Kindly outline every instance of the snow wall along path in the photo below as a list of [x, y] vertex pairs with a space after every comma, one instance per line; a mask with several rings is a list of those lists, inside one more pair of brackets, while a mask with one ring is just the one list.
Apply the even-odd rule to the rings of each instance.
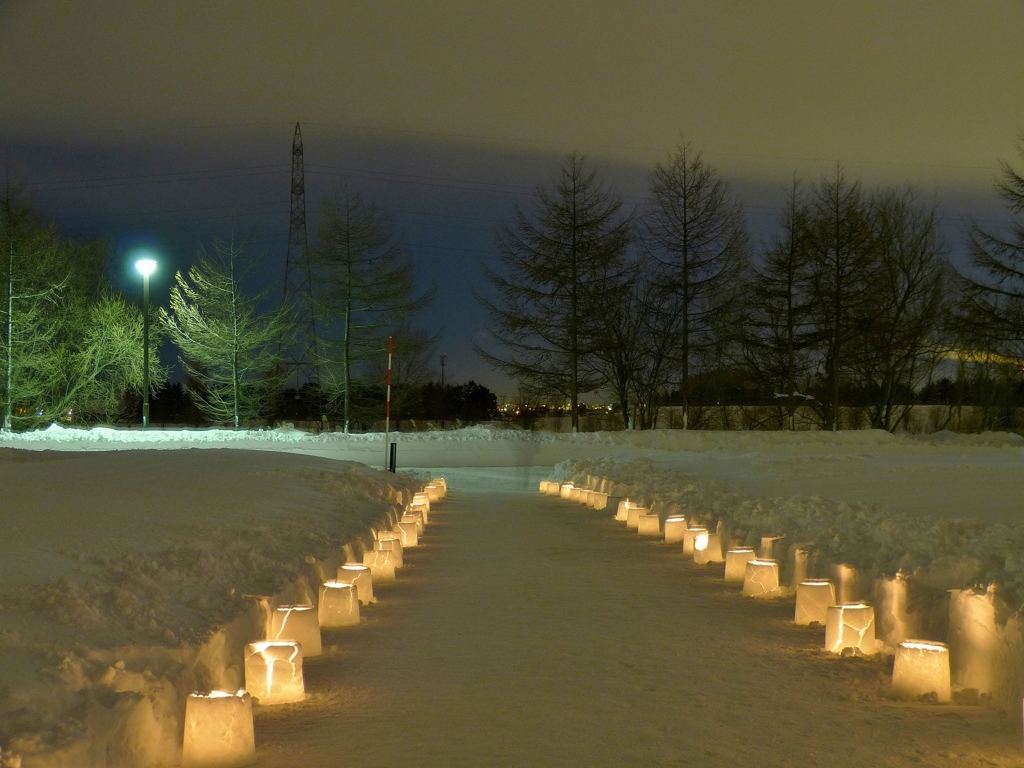
[[877, 634], [883, 651], [891, 654], [898, 643], [908, 639], [939, 640], [949, 645], [953, 688], [962, 691], [960, 701], [989, 700], [1003, 708], [1009, 717], [1019, 717], [1024, 691], [1024, 526], [921, 517], [857, 503], [847, 503], [815, 497], [753, 498], [733, 491], [725, 484], [703, 480], [644, 460], [627, 462], [606, 459], [562, 462], [551, 478], [613, 493], [649, 507], [664, 521], [669, 514], [682, 514], [695, 524], [719, 531], [725, 547], [761, 547], [763, 537], [784, 537], [773, 544], [773, 557], [780, 562], [782, 584], [790, 584], [799, 569], [794, 559], [799, 549], [810, 555], [803, 578], [832, 578], [837, 583], [837, 602], [865, 602], [875, 605]]
[[190, 692], [243, 687], [243, 647], [264, 638], [269, 610], [282, 603], [314, 603], [321, 582], [372, 545], [374, 529], [390, 527], [422, 484], [416, 477], [373, 471], [361, 465], [308, 457], [248, 451], [133, 451], [94, 453], [0, 451], [0, 512], [18, 537], [2, 543], [9, 556], [0, 559], [0, 740], [0, 766], [30, 768], [164, 768], [180, 763], [185, 699]]

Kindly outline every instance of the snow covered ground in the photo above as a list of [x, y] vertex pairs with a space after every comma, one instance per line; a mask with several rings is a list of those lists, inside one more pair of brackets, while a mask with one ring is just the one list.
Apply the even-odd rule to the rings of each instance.
[[[896, 436], [874, 431], [837, 433], [678, 432], [556, 434], [482, 428], [397, 435], [399, 465], [415, 474], [386, 475], [349, 462], [383, 465], [383, 435], [311, 435], [293, 430], [245, 431], [82, 430], [55, 428], [0, 438], [0, 516], [10, 534], [0, 541], [0, 743], [30, 756], [61, 744], [87, 751], [26, 761], [26, 765], [119, 765], [117, 756], [152, 745], [154, 766], [177, 737], [176, 703], [189, 688], [231, 684], [238, 676], [226, 653], [253, 632], [252, 598], [317, 580], [343, 558], [342, 544], [355, 544], [395, 509], [395, 489], [411, 488], [426, 471], [444, 474], [454, 489], [478, 499], [479, 514], [486, 514], [488, 494], [530, 492], [534, 504], [538, 479], [554, 476], [603, 477], [659, 505], [663, 515], [677, 504], [711, 522], [723, 521], [734, 538], [753, 541], [766, 534], [786, 534], [791, 544], [815, 544], [822, 566], [845, 561], [862, 570], [867, 591], [898, 566], [918, 575], [906, 621], [917, 632], [938, 636], [947, 629], [938, 621], [945, 589], [999, 581], [1002, 585], [1001, 627], [1024, 593], [1024, 440], [1013, 434]], [[531, 569], [544, 554], [523, 528], [514, 569]], [[1024, 663], [1000, 668], [1015, 676], [998, 692], [1006, 701], [1024, 691]], [[1000, 629], [1001, 654], [1024, 660], [1024, 642]], [[86, 754], [97, 732], [117, 734], [103, 743], [104, 756]]]

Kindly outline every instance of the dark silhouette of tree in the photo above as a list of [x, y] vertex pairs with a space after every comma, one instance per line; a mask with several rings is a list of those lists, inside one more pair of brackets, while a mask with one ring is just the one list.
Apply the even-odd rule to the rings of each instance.
[[587, 359], [595, 351], [605, 304], [622, 281], [617, 277], [626, 271], [625, 257], [631, 238], [631, 223], [616, 192], [597, 178], [595, 171], [588, 171], [584, 157], [574, 154], [566, 158], [552, 189], [539, 188], [537, 205], [532, 217], [517, 208], [514, 223], [499, 230], [498, 245], [505, 273], [489, 272], [488, 277], [498, 296], [492, 301], [478, 296], [489, 312], [493, 334], [506, 350], [506, 355], [493, 354], [478, 347], [479, 354], [532, 391], [559, 394], [568, 399], [573, 432], [578, 431], [579, 395], [603, 383]]
[[644, 241], [650, 254], [661, 265], [657, 281], [668, 290], [678, 308], [665, 313], [670, 318], [677, 315], [679, 323], [677, 357], [680, 369], [680, 391], [683, 408], [683, 429], [687, 428], [691, 367], [697, 353], [714, 344], [713, 330], [719, 318], [729, 310], [748, 258], [748, 244], [741, 204], [730, 192], [727, 185], [690, 142], [684, 141], [664, 164], [658, 164], [651, 173], [649, 185], [651, 205], [644, 219]]

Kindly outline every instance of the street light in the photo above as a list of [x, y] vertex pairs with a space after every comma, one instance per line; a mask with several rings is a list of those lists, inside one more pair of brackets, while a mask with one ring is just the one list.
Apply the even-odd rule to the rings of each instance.
[[138, 271], [143, 277], [144, 338], [143, 393], [143, 428], [149, 427], [149, 396], [150, 392], [149, 379], [149, 278], [157, 266], [157, 262], [151, 258], [141, 258], [136, 261], [135, 266]]

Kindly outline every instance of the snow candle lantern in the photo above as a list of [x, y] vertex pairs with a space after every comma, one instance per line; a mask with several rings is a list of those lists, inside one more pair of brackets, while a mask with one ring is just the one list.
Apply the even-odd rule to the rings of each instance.
[[638, 534], [642, 536], [657, 536], [661, 534], [660, 519], [657, 514], [644, 514], [639, 516], [638, 521]]
[[775, 560], [759, 559], [752, 559], [747, 562], [745, 576], [743, 584], [743, 596], [763, 599], [781, 597], [781, 592], [779, 586], [779, 571], [778, 564]]
[[383, 536], [376, 541], [374, 546], [375, 550], [383, 551], [387, 551], [391, 553], [391, 561], [396, 569], [404, 568], [404, 555], [400, 539], [396, 534], [390, 533], [387, 538]]
[[574, 487], [572, 483], [563, 483], [560, 487], [560, 497], [567, 500], [570, 499], [570, 494]]
[[608, 494], [606, 493], [594, 491], [591, 501], [591, 507], [596, 510], [602, 510], [606, 507], [608, 499]]
[[423, 514], [419, 511], [411, 511], [403, 514], [401, 518], [401, 522], [414, 522], [417, 527], [417, 531], [418, 537], [422, 535], [425, 527]]
[[547, 494], [553, 496], [560, 496], [560, 486], [558, 482], [552, 481], [548, 481]]
[[296, 642], [301, 645], [304, 657], [308, 658], [321, 655], [322, 651], [319, 622], [316, 609], [309, 605], [284, 605], [278, 607], [271, 615], [271, 624], [270, 639], [274, 641], [287, 641]]
[[375, 550], [363, 552], [363, 565], [370, 568], [372, 579], [376, 582], [380, 583], [387, 582], [392, 582], [396, 581], [395, 567], [390, 550]]
[[801, 625], [819, 624], [824, 625], [826, 621], [828, 608], [835, 605], [835, 590], [833, 584], [827, 580], [806, 580], [797, 585], [794, 623]]
[[628, 529], [638, 529], [640, 517], [649, 514], [649, 509], [645, 507], [631, 505], [627, 512], [626, 524]]
[[354, 584], [335, 580], [323, 582], [320, 587], [319, 594], [318, 617], [321, 628], [336, 628], [357, 625], [360, 619], [358, 595], [358, 591]]
[[847, 648], [868, 655], [876, 653], [873, 607], [862, 603], [832, 606], [827, 609], [825, 646], [826, 650], [840, 654]]
[[419, 525], [414, 521], [403, 521], [396, 524], [395, 528], [395, 532], [401, 536], [401, 541], [403, 548], [413, 547], [418, 546], [418, 535]]
[[722, 553], [721, 540], [718, 533], [706, 533], [698, 533], [694, 538], [694, 562], [697, 564], [720, 563], [724, 561]]
[[240, 768], [254, 764], [256, 760], [251, 698], [244, 689], [234, 693], [225, 691], [213, 691], [209, 693], [191, 693], [186, 701], [182, 759], [182, 768]]
[[959, 688], [975, 688], [981, 694], [992, 693], [999, 675], [997, 665], [997, 652], [1002, 641], [1001, 631], [996, 621], [996, 613], [993, 590], [976, 589], [950, 590], [948, 644], [950, 650], [952, 681]]
[[592, 503], [594, 492], [591, 488], [582, 493], [581, 498], [581, 502], [586, 506], [590, 506]]
[[951, 686], [949, 652], [947, 646], [941, 643], [916, 640], [902, 641], [897, 647], [892, 682], [893, 693], [899, 698], [913, 701], [921, 696], [934, 694], [939, 702], [951, 702]]
[[615, 520], [621, 522], [627, 521], [628, 517], [628, 510], [632, 506], [628, 498], [621, 501], [617, 507], [616, 511]]
[[373, 591], [372, 573], [368, 567], [360, 564], [345, 564], [338, 569], [337, 580], [352, 584], [357, 588], [357, 597], [360, 603], [365, 604], [376, 602]]
[[409, 507], [404, 514], [417, 514], [421, 515], [424, 524], [429, 524], [429, 506], [422, 502], [413, 502]]
[[549, 480], [541, 480], [539, 486], [539, 492], [542, 494], [547, 494], [548, 492]]
[[664, 528], [665, 542], [672, 543], [682, 541], [687, 527], [687, 519], [683, 516], [676, 515], [667, 517], [665, 523]]
[[740, 548], [731, 550], [726, 553], [725, 564], [725, 581], [735, 583], [743, 583], [745, 579], [747, 563], [755, 558], [756, 554], [752, 548]]
[[262, 705], [271, 705], [293, 703], [301, 701], [305, 698], [303, 671], [303, 651], [297, 642], [285, 642], [265, 641], [246, 645], [245, 653], [245, 684], [247, 692]]
[[687, 527], [683, 534], [683, 554], [693, 556], [695, 550], [694, 545], [694, 541], [697, 535], [703, 533], [709, 533], [705, 527]]
[[[407, 511], [424, 511], [424, 519], [428, 519], [431, 506], [429, 498], [426, 493], [415, 493]], [[415, 505], [423, 505], [424, 509]]]
[[441, 490], [435, 483], [430, 483], [425, 486], [424, 491], [427, 495], [430, 502], [435, 502], [441, 500]]

